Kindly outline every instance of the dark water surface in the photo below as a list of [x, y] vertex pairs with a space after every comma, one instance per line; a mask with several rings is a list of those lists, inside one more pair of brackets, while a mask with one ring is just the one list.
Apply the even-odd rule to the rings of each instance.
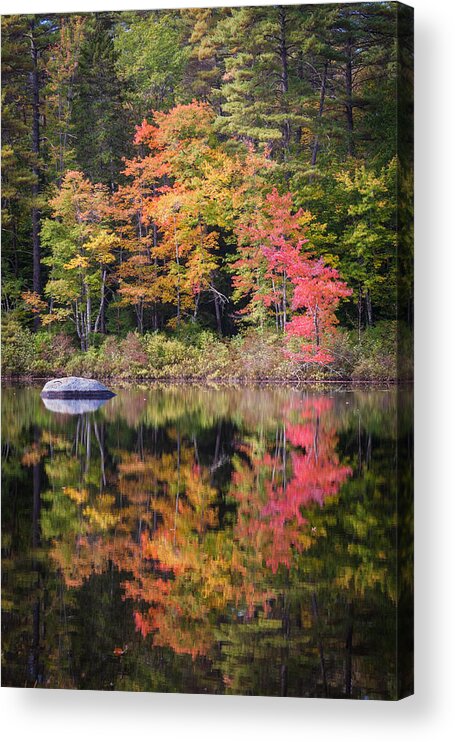
[[397, 597], [412, 577], [404, 570], [397, 582], [396, 546], [406, 553], [410, 523], [397, 533], [397, 517], [410, 480], [403, 476], [397, 493], [397, 451], [408, 450], [412, 423], [411, 399], [402, 391], [397, 409], [397, 389], [311, 392], [307, 389], [167, 386], [117, 390], [118, 396], [99, 405], [64, 402], [44, 405], [37, 388], [13, 386], [2, 390], [2, 544], [3, 566], [2, 617], [2, 685], [9, 686], [391, 699], [398, 694]]

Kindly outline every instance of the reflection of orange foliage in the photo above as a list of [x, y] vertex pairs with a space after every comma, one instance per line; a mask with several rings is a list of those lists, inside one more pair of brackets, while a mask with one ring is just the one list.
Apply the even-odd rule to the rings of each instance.
[[150, 622], [139, 612], [135, 610], [134, 614], [134, 618], [136, 631], [140, 632], [144, 638], [152, 632], [153, 628]]
[[240, 607], [248, 619], [260, 605], [267, 614], [269, 601], [277, 595], [270, 585], [270, 573], [291, 566], [294, 552], [302, 553], [318, 537], [307, 522], [308, 508], [323, 505], [326, 498], [335, 496], [350, 473], [349, 467], [340, 464], [336, 451], [337, 440], [331, 400], [295, 397], [282, 411], [279, 428], [243, 440], [232, 460], [235, 469], [231, 477], [229, 494], [237, 504], [237, 515], [232, 525], [219, 529], [218, 490], [213, 486], [211, 469], [200, 461], [195, 440], [185, 438], [174, 428], [168, 426], [167, 435], [171, 445], [164, 451], [151, 452], [142, 445], [140, 452], [115, 451], [116, 469], [110, 472], [106, 482], [106, 492], [90, 494], [85, 487], [65, 487], [64, 493], [79, 510], [74, 544], [57, 540], [52, 554], [60, 566], [68, 585], [78, 586], [92, 574], [105, 571], [111, 563], [128, 576], [123, 583], [124, 598], [133, 601], [135, 628], [144, 638], [150, 636], [155, 645], [171, 647], [177, 654], [208, 655], [213, 645], [216, 621], [235, 607]]
[[25, 466], [33, 466], [39, 463], [42, 457], [47, 453], [47, 449], [40, 446], [39, 444], [33, 443], [29, 448], [25, 450], [22, 456], [21, 463]]

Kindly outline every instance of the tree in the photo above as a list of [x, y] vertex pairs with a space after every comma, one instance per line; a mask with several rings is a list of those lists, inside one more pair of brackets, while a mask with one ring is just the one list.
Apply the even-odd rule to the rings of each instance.
[[103, 13], [94, 13], [85, 18], [84, 35], [79, 51], [77, 80], [74, 89], [74, 96], [71, 115], [75, 146], [77, 165], [91, 181], [105, 184], [113, 192], [118, 181], [122, 163], [122, 156], [127, 153], [132, 128], [124, 106], [122, 87], [117, 75], [116, 66], [117, 55], [113, 40], [116, 22], [115, 14]]
[[116, 55], [115, 67], [119, 78], [126, 89], [126, 96], [138, 120], [149, 114], [150, 110], [169, 110], [183, 93], [182, 80], [189, 53], [189, 49], [185, 42], [184, 25], [179, 13], [175, 11], [159, 11], [121, 13], [114, 37], [114, 47]]
[[297, 123], [301, 123], [301, 112], [298, 102], [298, 81], [291, 61], [299, 45], [299, 9], [285, 6], [266, 8], [246, 8], [234, 9], [231, 15], [218, 23], [217, 34], [218, 39], [224, 38], [228, 52], [225, 58], [225, 72], [221, 89], [222, 101], [222, 114], [217, 121], [220, 131], [241, 136], [249, 141], [267, 143], [272, 149], [273, 154], [281, 161], [288, 159], [293, 131]]
[[297, 358], [304, 363], [327, 363], [333, 360], [329, 345], [331, 337], [338, 322], [335, 312], [341, 299], [348, 297], [353, 293], [340, 278], [337, 270], [325, 264], [323, 258], [300, 260], [298, 250], [294, 258], [289, 250], [284, 256], [274, 256], [287, 270], [294, 288], [292, 307], [293, 311], [304, 309], [304, 314], [294, 314], [287, 327], [288, 333], [303, 339], [307, 341], [301, 348]]
[[76, 166], [75, 149], [75, 140], [73, 114], [73, 107], [76, 88], [78, 84], [78, 68], [86, 32], [87, 21], [83, 16], [72, 15], [61, 19], [57, 41], [49, 48], [49, 56], [46, 67], [47, 79], [44, 91], [44, 104], [46, 119], [47, 135], [45, 143], [46, 157], [49, 161], [48, 172], [53, 181], [60, 185], [65, 171]]
[[152, 301], [175, 306], [174, 320], [178, 325], [185, 314], [196, 319], [204, 294], [214, 305], [217, 330], [222, 333], [222, 310], [228, 299], [219, 284], [221, 277], [221, 246], [229, 240], [239, 216], [249, 210], [260, 197], [262, 173], [270, 165], [264, 157], [232, 141], [224, 144], [218, 141], [213, 128], [214, 113], [210, 106], [194, 101], [190, 104], [177, 106], [168, 113], [154, 112], [154, 123], [143, 122], [137, 129], [135, 144], [146, 149], [146, 153], [126, 163], [125, 175], [132, 177], [131, 184], [119, 189], [119, 197], [123, 204], [123, 218], [120, 209], [119, 216], [126, 225], [133, 217], [134, 225], [130, 247], [131, 256], [120, 270], [121, 290], [126, 301], [144, 302], [146, 288], [139, 285], [141, 278], [136, 269], [145, 264], [153, 265], [155, 280]]
[[152, 253], [157, 244], [157, 226], [146, 214], [146, 204], [153, 196], [159, 179], [153, 173], [153, 166], [148, 158], [136, 158], [126, 162], [123, 173], [131, 180], [125, 185], [120, 185], [112, 199], [112, 216], [116, 225], [116, 232], [121, 239], [122, 248], [117, 273], [119, 285], [120, 304], [134, 306], [138, 330], [142, 333], [144, 329], [144, 310], [150, 307], [154, 307], [154, 329], [158, 329], [158, 318], [157, 305], [161, 296], [157, 259]]
[[[32, 274], [30, 283], [26, 273], [26, 281], [38, 298], [41, 294], [42, 284], [41, 242], [40, 238], [41, 212], [45, 202], [42, 195], [44, 183], [42, 148], [43, 133], [42, 129], [43, 109], [42, 93], [45, 80], [47, 55], [55, 32], [54, 18], [46, 16], [2, 16], [2, 93], [3, 97], [2, 140], [4, 148], [4, 169], [2, 177], [6, 185], [6, 191], [2, 196], [5, 211], [6, 247], [13, 251], [8, 261], [13, 271], [7, 285], [7, 295], [16, 303], [21, 287], [20, 254], [30, 239], [32, 247]], [[39, 317], [35, 314], [34, 327], [38, 327]]]
[[68, 171], [63, 179], [61, 187], [50, 203], [53, 209], [53, 218], [46, 220], [43, 226], [43, 240], [51, 254], [45, 259], [51, 270], [45, 291], [50, 301], [50, 312], [42, 318], [44, 323], [69, 320], [73, 322], [83, 350], [88, 350], [92, 334], [100, 331], [100, 325], [106, 297], [107, 268], [116, 260], [113, 251], [118, 244], [118, 237], [107, 227], [108, 192], [105, 186], [91, 184], [79, 171]]
[[290, 298], [287, 268], [281, 259], [277, 259], [278, 254], [283, 257], [292, 244], [299, 243], [299, 250], [307, 240], [303, 240], [304, 226], [311, 217], [300, 209], [293, 215], [292, 210], [292, 197], [290, 193], [280, 196], [275, 188], [266, 197], [263, 203], [252, 215], [248, 215], [248, 222], [237, 225], [237, 234], [239, 242], [239, 258], [233, 263], [235, 298], [248, 298], [248, 303], [241, 312], [248, 315], [250, 321], [259, 320], [262, 327], [265, 318], [264, 309], [273, 306], [274, 310], [276, 329], [285, 332], [287, 324]]
[[392, 160], [379, 174], [364, 165], [340, 172], [337, 177], [339, 199], [345, 199], [346, 217], [340, 242], [343, 247], [340, 264], [354, 289], [357, 300], [359, 334], [363, 323], [370, 327], [374, 323], [374, 311], [383, 316], [395, 317], [396, 313], [397, 298], [390, 289], [397, 283], [396, 246], [396, 180], [397, 174], [396, 161]]
[[[250, 313], [250, 319], [255, 319], [259, 307], [274, 307], [276, 328], [305, 339], [309, 342], [302, 347], [298, 358], [303, 362], [325, 363], [332, 359], [328, 349], [324, 347], [337, 322], [335, 314], [340, 299], [350, 295], [351, 291], [339, 277], [338, 272], [307, 249], [303, 251], [304, 246], [308, 241], [304, 236], [304, 225], [311, 223], [311, 215], [300, 210], [292, 214], [292, 197], [290, 193], [280, 196], [275, 188], [267, 196], [262, 210], [255, 214], [252, 220], [238, 228], [240, 256], [233, 266], [235, 272], [234, 281], [238, 296], [245, 296], [250, 300], [243, 311]], [[289, 318], [289, 309], [305, 311]]]

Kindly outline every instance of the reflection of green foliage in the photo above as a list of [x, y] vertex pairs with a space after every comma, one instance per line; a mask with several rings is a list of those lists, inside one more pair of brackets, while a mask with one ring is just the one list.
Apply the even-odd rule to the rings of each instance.
[[[3, 431], [7, 453], [4, 474], [4, 607], [6, 629], [4, 679], [24, 684], [24, 669], [12, 657], [18, 646], [31, 653], [35, 642], [31, 618], [38, 605], [42, 628], [34, 682], [66, 687], [300, 695], [319, 695], [388, 698], [396, 696], [396, 545], [397, 528], [395, 458], [398, 436], [406, 436], [412, 420], [405, 391], [400, 395], [400, 429], [396, 428], [397, 398], [395, 391], [315, 393], [293, 389], [159, 387], [123, 391], [94, 413], [72, 418], [47, 412], [34, 389], [6, 389], [3, 395]], [[301, 505], [302, 524], [291, 520], [282, 526], [292, 534], [284, 559], [277, 542], [273, 571], [265, 565], [272, 532], [263, 529], [269, 516], [260, 515], [284, 480], [291, 489], [297, 463], [304, 465], [317, 430], [317, 455], [326, 457], [329, 472], [348, 466], [351, 473], [328, 497]], [[39, 546], [32, 550], [30, 538], [32, 472], [41, 478]], [[402, 553], [406, 553], [411, 521], [402, 519]]]
[[44, 503], [51, 505], [44, 510], [41, 519], [41, 525], [42, 535], [44, 539], [49, 540], [62, 534], [72, 537], [78, 532], [79, 518], [78, 510], [76, 505], [62, 493], [58, 491], [44, 492], [42, 498]]

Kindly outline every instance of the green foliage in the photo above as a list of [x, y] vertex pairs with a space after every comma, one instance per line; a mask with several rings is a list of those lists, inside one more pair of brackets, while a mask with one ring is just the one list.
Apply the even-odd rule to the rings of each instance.
[[[405, 152], [397, 152], [397, 9], [395, 3], [359, 3], [343, 5], [250, 7], [102, 13], [2, 16], [2, 309], [23, 327], [59, 324], [89, 355], [47, 352], [37, 339], [33, 362], [25, 352], [29, 336], [20, 332], [16, 342], [24, 351], [14, 356], [12, 338], [6, 336], [4, 372], [47, 374], [65, 369], [134, 378], [164, 377], [321, 378], [391, 379], [395, 375], [394, 324], [389, 337], [380, 329], [398, 316], [410, 327], [412, 320], [412, 238], [404, 234], [412, 216], [412, 178]], [[337, 271], [352, 293], [337, 310], [340, 330], [332, 339], [334, 363], [305, 366], [289, 359], [282, 338], [271, 331], [268, 315], [288, 312], [286, 323], [297, 312], [286, 276], [281, 283], [283, 311], [276, 303], [249, 308], [254, 281], [245, 280], [246, 263], [239, 267], [240, 242], [236, 230], [240, 221], [256, 226], [266, 194], [276, 187], [280, 196], [289, 191], [293, 213], [303, 209], [308, 251]], [[400, 378], [412, 376], [409, 330], [403, 326], [398, 339], [405, 344], [399, 360]], [[410, 51], [403, 42], [402, 80], [409, 91], [412, 78]], [[258, 263], [253, 272], [258, 289], [271, 280]], [[197, 321], [210, 329], [206, 337], [199, 331]], [[145, 339], [127, 334], [136, 326]], [[397, 236], [404, 235], [398, 251]]]
[[31, 370], [35, 354], [35, 348], [34, 337], [30, 330], [22, 327], [17, 320], [6, 318], [2, 326], [2, 345], [1, 360], [2, 372], [9, 375], [14, 374], [28, 373]]
[[124, 96], [122, 86], [115, 69], [117, 56], [113, 39], [116, 22], [115, 17], [108, 13], [92, 13], [86, 19], [83, 42], [80, 49], [74, 93], [73, 111], [72, 116], [76, 156], [78, 165], [93, 182], [100, 182], [112, 188], [118, 180], [122, 164], [122, 157], [126, 153], [133, 130], [133, 124], [128, 121], [124, 104]]
[[184, 42], [183, 34], [184, 30], [181, 18], [175, 12], [153, 11], [145, 15], [140, 13], [123, 14], [122, 22], [118, 26], [114, 41], [116, 57], [115, 65], [119, 78], [124, 85], [131, 103], [140, 116], [148, 115], [150, 111], [170, 107], [175, 104], [178, 93], [183, 92], [181, 88], [183, 75], [189, 52], [188, 46]]
[[[261, 332], [251, 329], [228, 340], [222, 340], [213, 332], [192, 323], [182, 324], [177, 335], [161, 332], [145, 333], [130, 332], [124, 337], [96, 335], [92, 346], [85, 352], [75, 349], [71, 337], [60, 332], [42, 330], [36, 334], [21, 327], [17, 320], [9, 317], [4, 323], [2, 338], [2, 370], [7, 375], [30, 375], [37, 376], [78, 375], [105, 378], [148, 379], [185, 379], [261, 381], [265, 380], [290, 381], [326, 379], [383, 381], [396, 379], [397, 369], [396, 339], [398, 326], [392, 322], [381, 322], [361, 333], [360, 339], [356, 332], [338, 331], [333, 338], [329, 349], [335, 361], [321, 368], [293, 360], [293, 354], [297, 350], [296, 339], [287, 340], [273, 329], [265, 329]], [[406, 328], [402, 333], [403, 351], [400, 357], [400, 378], [412, 378], [412, 348], [409, 332]]]

